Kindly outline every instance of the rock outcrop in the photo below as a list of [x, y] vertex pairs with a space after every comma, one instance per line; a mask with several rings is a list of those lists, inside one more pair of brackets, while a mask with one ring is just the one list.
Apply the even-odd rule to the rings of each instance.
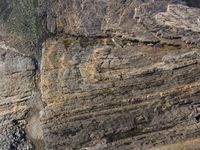
[[186, 30], [191, 30], [196, 32], [200, 32], [200, 18], [198, 14], [200, 14], [200, 9], [190, 9], [189, 7], [181, 5], [168, 5], [168, 7], [167, 12], [160, 13], [156, 16], [156, 20], [162, 25], [167, 25], [171, 27], [175, 27], [182, 28]]
[[[45, 140], [48, 149], [61, 149], [72, 148], [77, 149], [101, 144], [99, 148], [106, 149], [138, 149], [149, 148], [182, 140], [185, 140], [199, 136], [198, 119], [199, 88], [200, 88], [199, 80], [200, 68], [199, 70], [200, 52], [198, 49], [189, 48], [179, 48], [173, 49], [163, 48], [158, 48], [138, 43], [137, 45], [126, 45], [122, 48], [114, 45], [109, 45], [99, 44], [85, 48], [80, 47], [79, 39], [61, 39], [46, 41], [43, 53], [41, 73], [41, 83], [42, 99], [47, 103], [42, 116], [42, 121]], [[69, 40], [74, 41], [67, 48], [65, 45], [65, 40]], [[110, 39], [101, 39], [105, 41]]]
[[[194, 3], [177, 0], [92, 0], [39, 0], [37, 4], [30, 0], [25, 4], [31, 7], [23, 8], [31, 11], [22, 15], [21, 21], [33, 20], [32, 25], [27, 27], [29, 31], [38, 31], [32, 34], [23, 30], [18, 31], [11, 28], [24, 27], [24, 23], [20, 22], [15, 26], [10, 18], [17, 15], [12, 13], [13, 1], [5, 0], [0, 3], [0, 19], [3, 23], [0, 33], [0, 71], [1, 75], [0, 92], [0, 149], [18, 149], [77, 150], [98, 150], [159, 149], [163, 150], [196, 149], [200, 148], [200, 56], [200, 26], [199, 17], [200, 9], [191, 7]], [[41, 38], [48, 32], [50, 37]], [[24, 6], [25, 1], [21, 1], [20, 5]], [[38, 16], [34, 14], [38, 8]], [[10, 9], [10, 16], [6, 15]], [[9, 29], [4, 26], [8, 25]], [[29, 18], [23, 17], [32, 16]]]
[[24, 149], [24, 150], [33, 148], [32, 144], [27, 137], [24, 130], [26, 123], [25, 119], [27, 114], [30, 107], [26, 102], [31, 98], [34, 84], [34, 77], [33, 79], [34, 74], [35, 66], [31, 58], [25, 56], [13, 48], [11, 48], [4, 43], [0, 43], [0, 72], [1, 76], [0, 81], [1, 79], [0, 86], [0, 150], [13, 149]]

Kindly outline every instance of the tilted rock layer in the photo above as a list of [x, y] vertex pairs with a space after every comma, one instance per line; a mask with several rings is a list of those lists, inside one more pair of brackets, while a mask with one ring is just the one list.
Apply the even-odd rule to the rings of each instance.
[[[25, 149], [70, 150], [78, 149], [99, 150], [129, 150], [157, 149], [161, 150], [200, 149], [200, 52], [199, 15], [200, 9], [186, 6], [187, 3], [176, 0], [146, 1], [136, 0], [61, 0], [57, 1], [51, 0], [39, 0], [37, 4], [38, 14], [45, 31], [52, 35], [43, 42], [41, 53], [31, 52], [32, 44], [27, 44], [25, 48], [16, 44], [16, 40], [6, 40], [14, 34], [6, 30], [1, 32], [0, 55], [0, 70], [1, 74], [0, 93], [0, 149]], [[32, 37], [23, 33], [17, 32], [23, 37]], [[11, 1], [7, 1], [3, 15], [4, 17], [6, 8]], [[23, 42], [25, 38], [19, 38]], [[29, 51], [24, 51], [29, 48]]]
[[27, 100], [31, 98], [32, 94], [33, 86], [33, 78], [34, 74], [35, 66], [31, 58], [24, 56], [13, 48], [6, 46], [5, 43], [0, 43], [0, 70], [1, 76], [0, 81], [1, 79], [0, 86], [0, 143], [0, 150], [11, 149], [30, 149], [33, 147], [26, 137], [24, 129], [25, 123], [25, 117], [30, 107], [26, 103]]

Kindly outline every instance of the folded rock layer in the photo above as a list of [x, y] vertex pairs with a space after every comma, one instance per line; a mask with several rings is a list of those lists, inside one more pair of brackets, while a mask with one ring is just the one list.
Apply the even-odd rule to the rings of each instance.
[[[153, 0], [95, 0], [39, 0], [37, 4], [38, 16], [32, 16], [38, 18], [43, 26], [43, 31], [48, 32], [50, 36], [43, 41], [42, 50], [38, 49], [34, 54], [34, 44], [16, 44], [19, 39], [23, 42], [33, 37], [15, 30], [15, 34], [7, 30], [0, 32], [1, 39], [0, 48], [0, 70], [1, 74], [0, 93], [0, 149], [16, 149], [79, 150], [130, 150], [157, 149], [162, 150], [199, 149], [200, 127], [200, 44], [199, 15], [200, 9], [187, 6], [185, 2], [178, 0], [163, 0], [159, 1]], [[5, 11], [11, 2], [5, 0], [0, 7], [5, 17]], [[38, 27], [33, 25], [29, 31], [34, 30]], [[14, 41], [13, 39], [8, 37], [17, 37]], [[30, 7], [36, 7], [36, 3]], [[21, 0], [21, 4], [26, 3]], [[33, 3], [29, 1], [28, 5]]]

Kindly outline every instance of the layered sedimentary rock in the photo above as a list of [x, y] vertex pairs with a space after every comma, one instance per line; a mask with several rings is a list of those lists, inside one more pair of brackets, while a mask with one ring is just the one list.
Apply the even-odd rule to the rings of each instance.
[[27, 114], [30, 107], [26, 102], [31, 98], [34, 84], [33, 78], [35, 66], [31, 58], [25, 56], [21, 53], [15, 49], [8, 46], [1, 42], [0, 45], [0, 72], [1, 76], [0, 81], [0, 150], [13, 149], [32, 149], [33, 146], [27, 137], [24, 129], [26, 124], [25, 118]]
[[[0, 149], [30, 149], [65, 150], [79, 149], [98, 150], [159, 149], [164, 150], [173, 149], [200, 149], [200, 132], [200, 50], [199, 17], [200, 9], [186, 6], [194, 6], [193, 1], [185, 2], [178, 0], [94, 0], [40, 0], [36, 3], [32, 1], [22, 1], [14, 7], [15, 1], [5, 0], [0, 3], [0, 19], [2, 27], [0, 31], [0, 71], [1, 75], [0, 92]], [[50, 36], [43, 41], [42, 49], [40, 49], [41, 38], [47, 31]], [[29, 11], [25, 13], [18, 12], [18, 6], [30, 6], [21, 8]], [[22, 17], [17, 24], [13, 24], [13, 19], [18, 15]], [[43, 30], [39, 25], [43, 25]]]
[[[168, 148], [160, 146], [169, 144], [169, 148], [175, 148], [172, 144], [194, 139], [199, 142], [199, 107], [200, 71], [199, 67], [200, 55], [200, 51], [198, 47], [199, 39], [193, 39], [194, 35], [199, 36], [197, 25], [192, 21], [199, 18], [182, 17], [185, 10], [190, 11], [189, 15], [196, 14], [200, 10], [178, 5], [169, 5], [168, 8], [164, 5], [167, 2], [161, 2], [157, 10], [153, 7], [159, 5], [156, 3], [145, 3], [137, 7], [137, 3], [130, 1], [107, 1], [94, 1], [96, 2], [84, 1], [79, 4], [71, 1], [67, 6], [72, 9], [71, 12], [82, 13], [76, 8], [82, 8], [84, 13], [80, 16], [74, 13], [74, 21], [80, 22], [69, 23], [65, 27], [63, 32], [74, 32], [74, 36], [60, 36], [55, 39], [49, 39], [44, 44], [42, 56], [41, 71], [41, 84], [42, 99], [47, 105], [43, 111], [41, 118], [43, 126], [44, 139], [46, 144], [46, 149], [146, 149], [158, 147], [162, 149]], [[63, 17], [59, 13], [53, 22], [47, 20], [47, 27], [52, 31], [59, 22], [55, 20]], [[69, 21], [73, 21], [70, 11], [66, 11], [69, 15], [64, 15]], [[188, 148], [198, 147], [197, 141]], [[57, 3], [56, 8], [60, 8], [59, 4], [65, 7], [64, 3]], [[183, 21], [186, 25], [176, 27], [175, 24], [181, 24]], [[191, 45], [186, 44], [191, 40], [197, 40]], [[178, 19], [170, 21], [173, 17], [174, 13]], [[79, 29], [84, 33], [81, 37], [78, 32]], [[191, 27], [192, 31], [190, 31], [185, 26]], [[88, 13], [91, 16], [87, 18]], [[115, 13], [117, 9], [119, 13]], [[150, 18], [146, 18], [151, 14]], [[171, 24], [166, 21], [172, 22]]]
[[196, 9], [190, 9], [189, 7], [181, 5], [169, 5], [167, 11], [167, 12], [160, 13], [155, 17], [157, 17], [157, 21], [161, 24], [162, 24], [174, 27], [182, 28], [188, 30], [197, 31], [195, 32], [200, 32], [200, 19], [198, 14], [200, 14], [200, 10], [198, 8]]
[[47, 42], [43, 55], [43, 60], [41, 76], [41, 82], [42, 98], [47, 104], [42, 117], [43, 128], [47, 149], [59, 149], [74, 148], [76, 149], [100, 144], [99, 148], [112, 149], [143, 149], [197, 137], [199, 136], [198, 112], [199, 98], [199, 76], [200, 72], [199, 67], [200, 53], [199, 49], [187, 48], [170, 50], [166, 48], [161, 49], [140, 44], [132, 46], [126, 45], [123, 48], [111, 45], [110, 46], [101, 44], [84, 48], [80, 47], [78, 41], [70, 46], [66, 48], [64, 44], [65, 40], [61, 39], [56, 41], [51, 40]]

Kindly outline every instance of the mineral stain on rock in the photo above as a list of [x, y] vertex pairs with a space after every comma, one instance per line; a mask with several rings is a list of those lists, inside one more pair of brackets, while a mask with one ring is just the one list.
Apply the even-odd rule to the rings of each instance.
[[200, 16], [199, 0], [76, 0], [0, 0], [0, 150], [85, 150], [147, 150], [161, 150], [200, 149], [200, 134], [199, 130], [200, 102]]

